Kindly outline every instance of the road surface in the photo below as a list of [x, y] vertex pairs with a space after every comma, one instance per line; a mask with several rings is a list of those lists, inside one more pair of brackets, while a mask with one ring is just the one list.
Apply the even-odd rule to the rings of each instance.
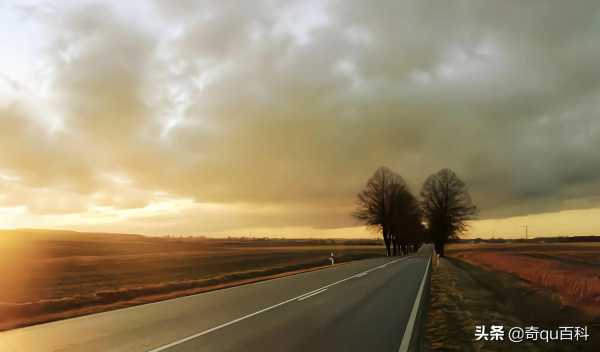
[[428, 264], [428, 255], [420, 256], [383, 258], [352, 262], [330, 268], [242, 286], [76, 318], [8, 331], [0, 333], [0, 351], [59, 351], [63, 352], [82, 351], [141, 351], [145, 352], [224, 351], [398, 351], [416, 299]]

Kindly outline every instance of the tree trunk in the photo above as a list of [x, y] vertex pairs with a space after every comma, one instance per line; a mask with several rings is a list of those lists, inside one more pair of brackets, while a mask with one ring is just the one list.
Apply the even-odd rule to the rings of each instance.
[[386, 255], [389, 256], [390, 256], [390, 240], [388, 236], [384, 235], [384, 242], [386, 249]]

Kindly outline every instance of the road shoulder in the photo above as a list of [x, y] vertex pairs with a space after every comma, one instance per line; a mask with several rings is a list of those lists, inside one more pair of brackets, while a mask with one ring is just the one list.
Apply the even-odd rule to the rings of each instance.
[[[431, 300], [426, 331], [426, 341], [423, 349], [427, 351], [441, 350], [450, 351], [545, 351], [550, 350], [573, 351], [600, 350], [590, 342], [576, 345], [566, 343], [554, 344], [519, 344], [504, 342], [488, 342], [484, 343], [474, 340], [475, 325], [502, 325], [506, 327], [518, 326], [523, 327], [532, 325], [550, 328], [568, 325], [581, 325], [588, 322], [581, 321], [581, 314], [575, 310], [561, 305], [559, 300], [544, 292], [527, 285], [521, 280], [509, 274], [487, 270], [454, 258], [442, 258], [432, 274], [431, 293]], [[600, 336], [596, 331], [591, 331], [592, 335]]]

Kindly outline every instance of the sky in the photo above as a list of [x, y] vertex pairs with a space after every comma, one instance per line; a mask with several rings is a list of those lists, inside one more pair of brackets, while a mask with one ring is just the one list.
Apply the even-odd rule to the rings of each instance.
[[596, 1], [333, 1], [193, 1], [189, 0], [125, 1], [6, 1], [0, 4], [0, 228], [60, 228], [93, 231], [128, 232], [156, 235], [176, 234], [317, 237], [375, 237], [351, 217], [357, 194], [377, 167], [384, 165], [401, 174], [416, 195], [426, 177], [442, 168], [451, 168], [465, 181], [480, 212], [466, 236], [522, 237], [527, 224], [531, 235], [600, 234], [600, 4]]

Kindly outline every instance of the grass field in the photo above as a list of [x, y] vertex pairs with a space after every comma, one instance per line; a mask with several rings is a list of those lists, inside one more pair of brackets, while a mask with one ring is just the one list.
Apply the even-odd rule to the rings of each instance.
[[281, 275], [285, 273], [328, 265], [330, 252], [335, 251], [337, 263], [383, 255], [384, 251], [380, 242], [372, 240], [357, 241], [331, 240], [262, 240], [171, 238], [156, 238], [134, 235], [96, 234], [61, 231], [0, 231], [0, 329], [6, 329], [180, 296]]
[[[586, 316], [576, 309], [562, 305], [558, 295], [548, 295], [547, 290], [537, 288], [512, 274], [485, 268], [481, 265], [471, 263], [449, 256], [440, 260], [438, 265], [433, 265], [430, 302], [426, 327], [426, 334], [422, 348], [423, 351], [539, 351], [600, 351], [600, 340], [595, 338], [600, 332], [597, 318]], [[525, 341], [521, 343], [510, 343], [506, 341], [477, 341], [474, 337], [475, 325], [487, 325], [488, 329], [490, 324], [501, 325], [507, 330], [511, 327], [535, 326], [546, 329], [555, 329], [559, 326], [588, 326], [592, 338], [587, 342], [554, 341], [556, 342]]]
[[529, 243], [509, 244], [455, 244], [449, 245], [447, 252], [449, 256], [458, 258], [489, 269], [512, 274], [532, 285], [558, 296], [563, 304], [577, 308], [583, 313], [591, 317], [600, 317], [600, 243]]

